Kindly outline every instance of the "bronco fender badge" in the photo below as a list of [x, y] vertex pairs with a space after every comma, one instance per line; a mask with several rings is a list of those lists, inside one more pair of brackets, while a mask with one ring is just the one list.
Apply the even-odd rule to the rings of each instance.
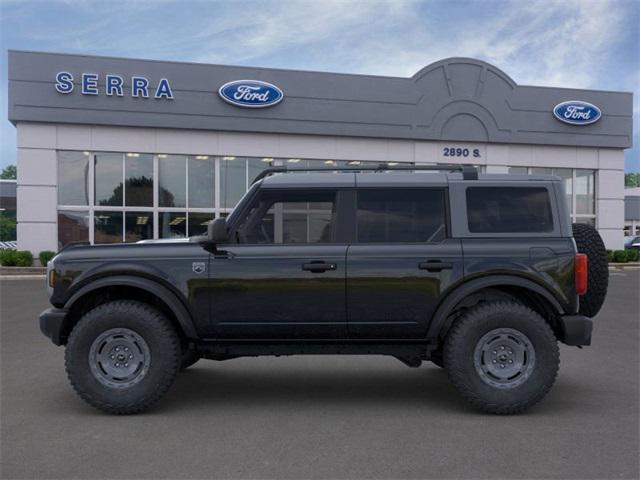
[[199, 274], [205, 272], [206, 268], [206, 266], [204, 262], [193, 262], [192, 265], [192, 269], [194, 273]]

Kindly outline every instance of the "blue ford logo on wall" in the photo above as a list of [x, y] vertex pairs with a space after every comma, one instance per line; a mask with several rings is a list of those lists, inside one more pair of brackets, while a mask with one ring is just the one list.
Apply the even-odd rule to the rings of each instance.
[[554, 107], [553, 112], [556, 118], [563, 122], [574, 125], [584, 125], [591, 124], [599, 120], [601, 116], [601, 110], [596, 106], [590, 103], [582, 101], [567, 101], [559, 104]]
[[282, 101], [284, 94], [279, 88], [272, 84], [265, 82], [254, 80], [237, 80], [222, 85], [219, 90], [219, 94], [222, 99], [236, 106], [252, 108], [260, 108], [272, 106]]

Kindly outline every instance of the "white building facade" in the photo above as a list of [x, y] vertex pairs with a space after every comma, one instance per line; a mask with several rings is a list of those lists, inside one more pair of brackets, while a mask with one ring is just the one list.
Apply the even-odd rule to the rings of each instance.
[[[632, 98], [630, 93], [518, 86], [498, 68], [473, 59], [448, 59], [424, 68], [410, 79], [187, 64], [24, 52], [9, 52], [9, 119], [16, 125], [18, 150], [18, 248], [34, 251], [57, 250], [73, 240], [100, 243], [179, 237], [203, 233], [207, 220], [228, 213], [260, 171], [270, 165], [356, 165], [368, 162], [431, 164], [472, 163], [488, 173], [551, 173], [564, 178], [572, 221], [595, 224], [609, 249], [622, 248], [624, 220], [624, 150], [631, 146]], [[230, 82], [249, 78], [279, 89], [285, 98], [269, 107], [228, 103], [218, 89]], [[581, 124], [566, 123], [553, 112], [564, 102], [590, 105], [590, 118]]]

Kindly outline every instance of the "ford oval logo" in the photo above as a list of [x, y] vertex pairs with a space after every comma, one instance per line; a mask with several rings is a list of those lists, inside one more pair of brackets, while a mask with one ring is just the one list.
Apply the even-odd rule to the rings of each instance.
[[556, 118], [563, 122], [574, 125], [584, 125], [591, 124], [599, 120], [602, 114], [600, 109], [596, 106], [590, 103], [582, 101], [565, 101], [555, 106], [553, 112]]
[[219, 92], [220, 97], [227, 102], [240, 107], [256, 108], [260, 108], [272, 106], [282, 101], [284, 94], [279, 88], [272, 84], [265, 82], [254, 80], [236, 80], [225, 84], [220, 87]]

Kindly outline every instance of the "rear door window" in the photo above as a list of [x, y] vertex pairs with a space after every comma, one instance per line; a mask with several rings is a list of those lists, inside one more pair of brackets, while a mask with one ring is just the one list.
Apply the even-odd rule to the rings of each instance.
[[473, 233], [540, 233], [553, 231], [553, 219], [548, 189], [541, 187], [469, 187], [466, 191], [466, 197], [469, 231]]
[[402, 189], [391, 189], [359, 190], [357, 194], [357, 242], [362, 243], [420, 243], [439, 242], [446, 237], [446, 219], [445, 190], [438, 188]]

